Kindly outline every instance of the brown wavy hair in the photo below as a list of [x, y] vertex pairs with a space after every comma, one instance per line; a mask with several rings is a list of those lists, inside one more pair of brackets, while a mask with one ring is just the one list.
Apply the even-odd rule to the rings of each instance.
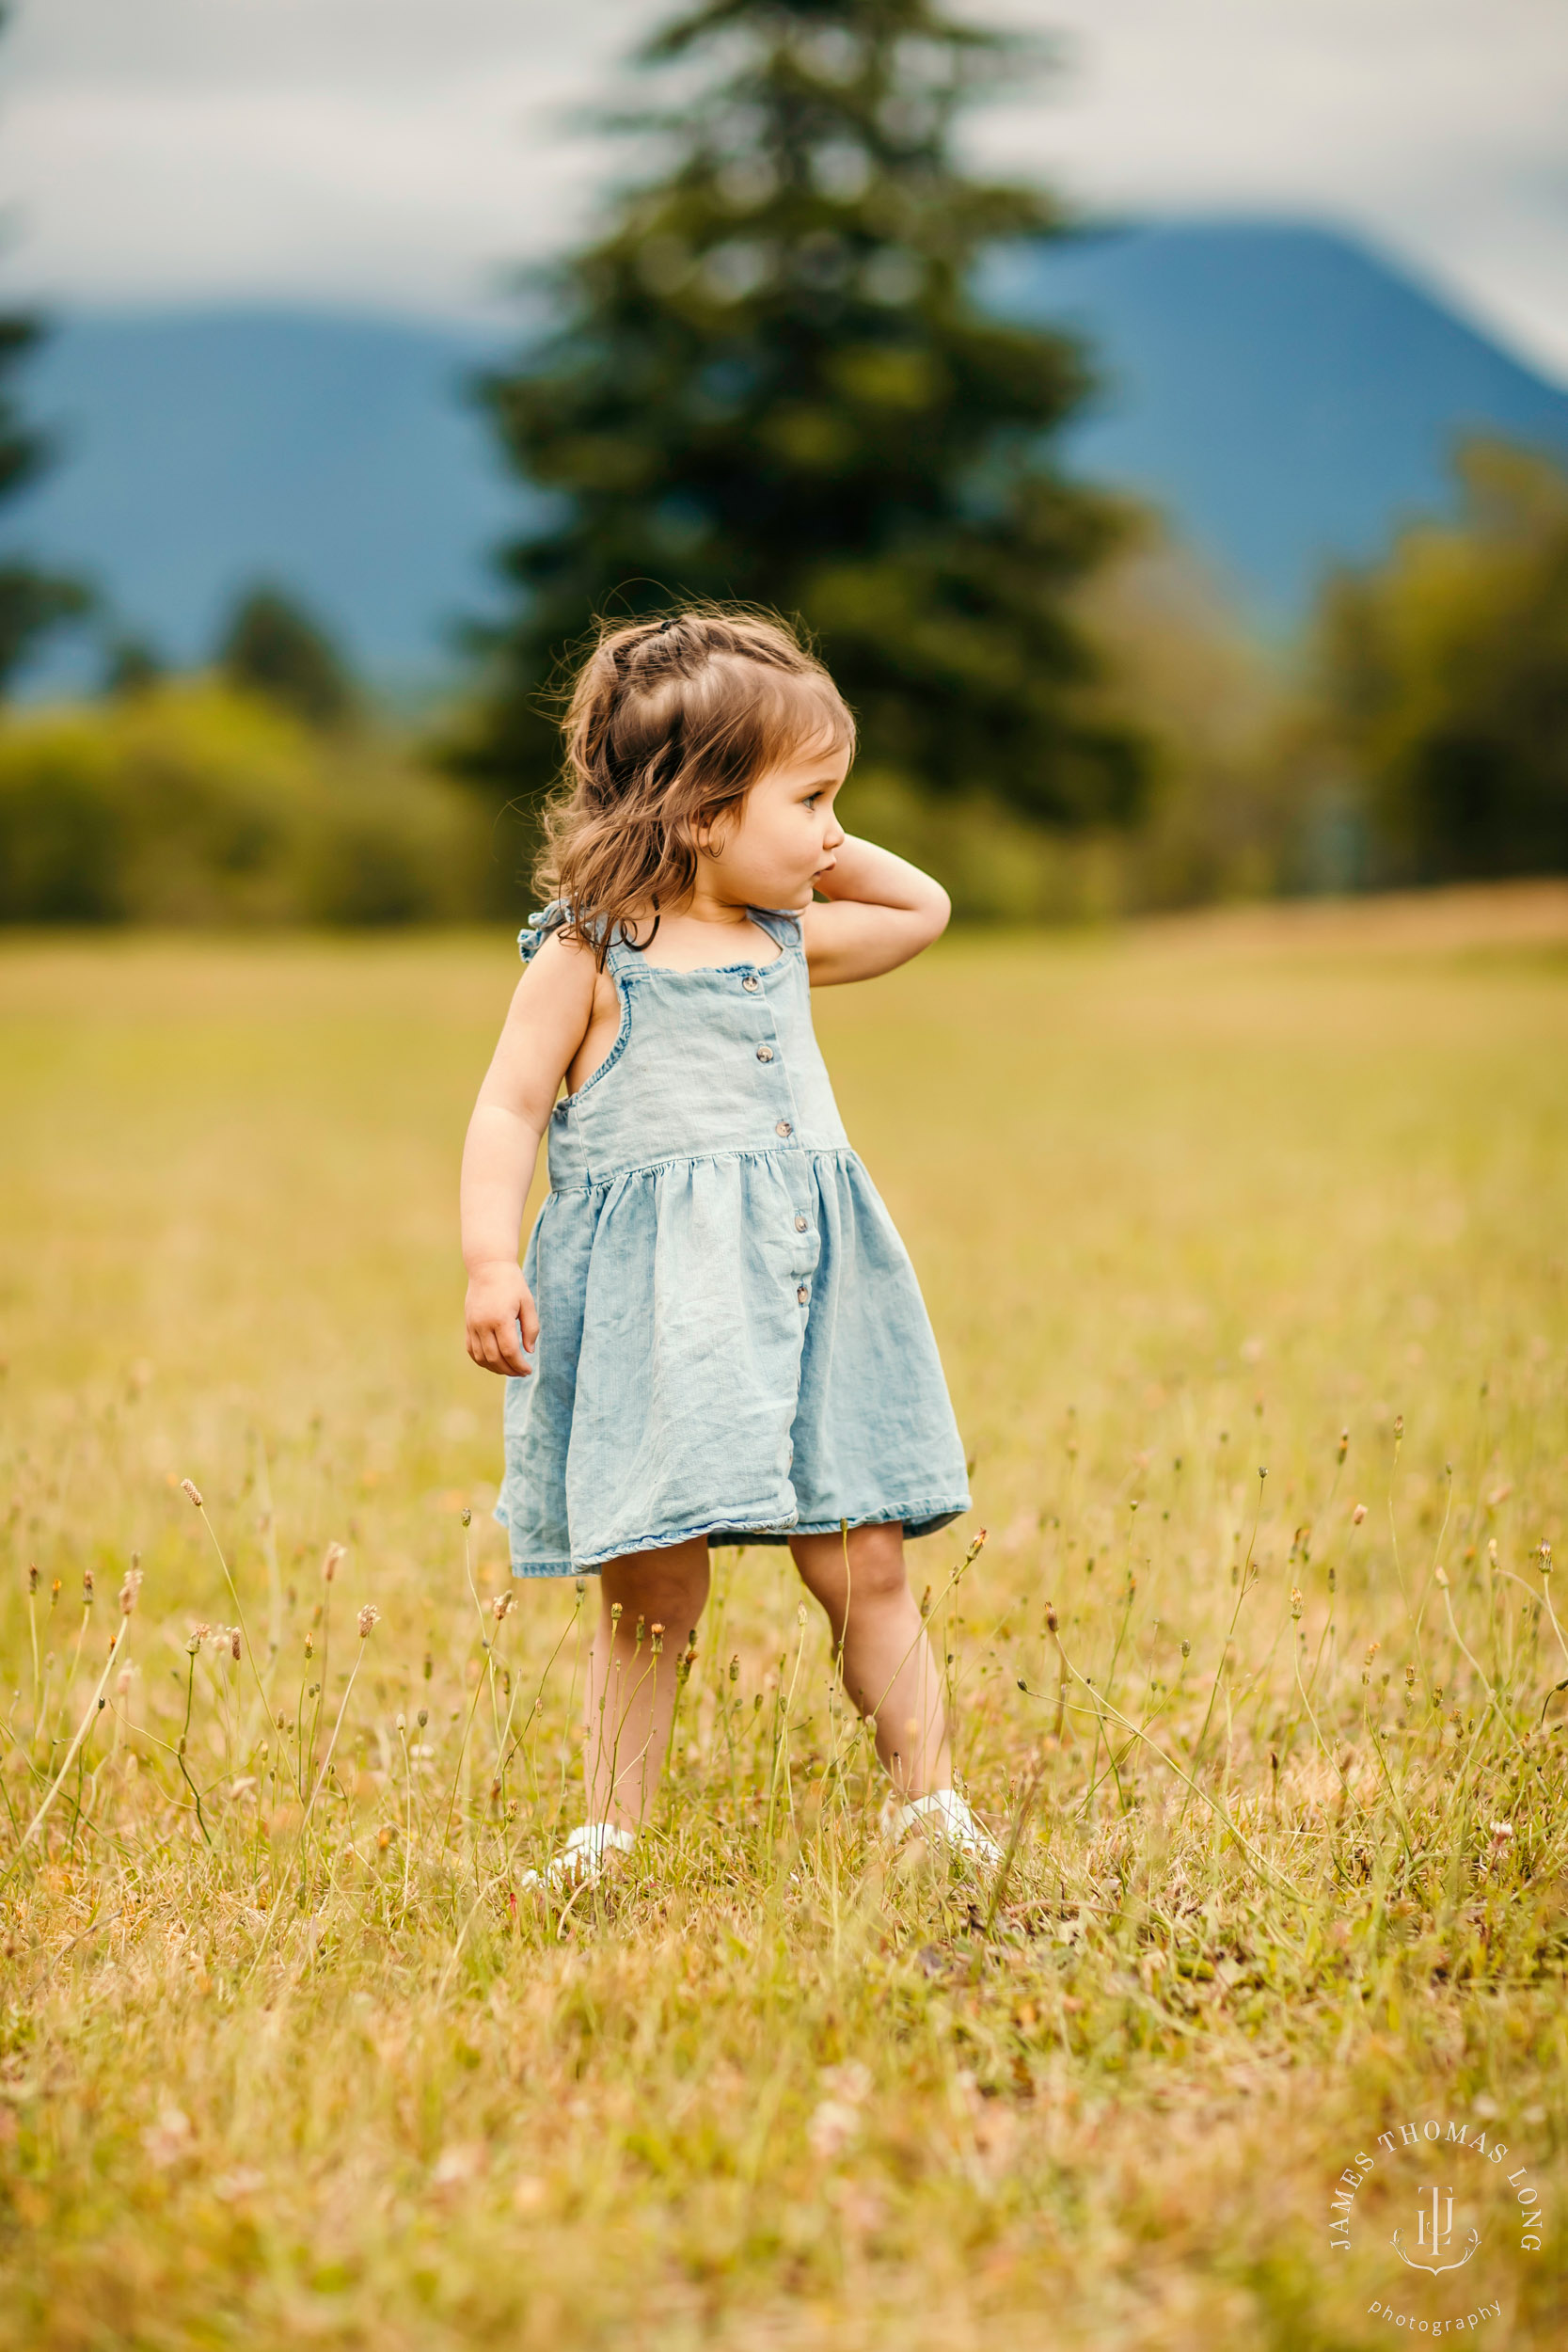
[[565, 760], [562, 785], [544, 813], [545, 842], [534, 878], [541, 890], [570, 907], [573, 931], [592, 947], [600, 967], [614, 939], [632, 942], [635, 918], [680, 905], [696, 879], [699, 831], [739, 805], [760, 774], [826, 737], [835, 750], [854, 746], [854, 720], [825, 668], [796, 629], [774, 612], [709, 605], [626, 625], [601, 621], [597, 639], [576, 676], [563, 720]]

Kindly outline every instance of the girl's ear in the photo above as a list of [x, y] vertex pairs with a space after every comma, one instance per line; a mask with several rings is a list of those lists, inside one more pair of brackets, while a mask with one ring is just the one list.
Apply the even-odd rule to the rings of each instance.
[[700, 813], [692, 822], [690, 837], [698, 853], [711, 858], [721, 852], [729, 834], [732, 810], [725, 808], [716, 812]]

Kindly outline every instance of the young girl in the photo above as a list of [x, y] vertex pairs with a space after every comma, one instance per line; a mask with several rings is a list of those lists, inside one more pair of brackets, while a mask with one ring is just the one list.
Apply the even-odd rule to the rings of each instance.
[[[475, 1362], [507, 1376], [505, 1480], [499, 1507], [518, 1577], [600, 1575], [601, 1609], [585, 1692], [587, 1819], [546, 1873], [555, 1883], [597, 1874], [609, 1851], [628, 1849], [654, 1790], [670, 1738], [679, 1658], [707, 1598], [710, 1545], [788, 1542], [802, 1582], [827, 1613], [848, 1694], [874, 1729], [894, 1789], [881, 1817], [891, 1837], [918, 1823], [973, 1860], [994, 1864], [999, 1852], [953, 1786], [940, 1680], [905, 1575], [902, 1539], [942, 1529], [969, 1507], [964, 1457], [917, 1281], [890, 1217], [845, 1134], [812, 1028], [808, 988], [872, 977], [913, 958], [943, 930], [950, 910], [942, 889], [903, 860], [844, 834], [833, 810], [854, 747], [853, 721], [825, 671], [777, 620], [707, 610], [607, 630], [578, 679], [565, 723], [569, 784], [549, 817], [545, 872], [556, 897], [520, 937], [526, 966], [469, 1127], [462, 1177], [467, 1345]], [[544, 1134], [552, 1184], [519, 1269], [518, 1229]]]

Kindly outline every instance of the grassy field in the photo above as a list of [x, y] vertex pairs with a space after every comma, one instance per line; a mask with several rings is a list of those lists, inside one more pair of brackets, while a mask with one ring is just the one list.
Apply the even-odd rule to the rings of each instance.
[[[1565, 2340], [1568, 1613], [1549, 1572], [1568, 1512], [1568, 890], [1351, 910], [1219, 917], [1068, 940], [957, 938], [892, 980], [821, 999], [818, 1021], [847, 1121], [920, 1266], [973, 1455], [975, 1518], [912, 1552], [957, 1701], [960, 1775], [1013, 1852], [994, 1888], [874, 1837], [875, 1775], [832, 1690], [827, 1639], [777, 1551], [724, 1554], [683, 1697], [666, 1797], [636, 1856], [601, 1897], [550, 1912], [517, 1883], [578, 1811], [574, 1717], [591, 1591], [510, 1586], [493, 1523], [500, 1392], [463, 1355], [451, 1195], [463, 1121], [515, 975], [504, 941], [12, 941], [0, 951], [0, 1248], [7, 1552], [0, 1603], [0, 2346], [544, 2345], [1346, 2347], [1452, 2329], [1542, 2351]], [[1424, 2271], [1431, 2186], [1453, 2190], [1452, 2271]]]

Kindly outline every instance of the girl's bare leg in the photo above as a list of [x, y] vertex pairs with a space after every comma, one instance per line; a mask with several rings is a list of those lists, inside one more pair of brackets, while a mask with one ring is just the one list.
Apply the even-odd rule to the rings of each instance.
[[794, 1536], [790, 1546], [801, 1580], [828, 1614], [836, 1650], [842, 1651], [844, 1687], [863, 1717], [874, 1717], [877, 1752], [899, 1793], [911, 1799], [951, 1785], [951, 1764], [940, 1677], [905, 1571], [902, 1527], [896, 1523], [851, 1528], [847, 1542], [843, 1534]]
[[[698, 1539], [677, 1546], [624, 1556], [605, 1565], [600, 1574], [601, 1610], [591, 1656], [585, 1695], [584, 1764], [589, 1823], [610, 1822], [632, 1832], [638, 1828], [657, 1789], [669, 1744], [677, 1688], [677, 1661], [705, 1606], [710, 1580], [706, 1541]], [[654, 1651], [654, 1627], [662, 1628], [659, 1651]]]

